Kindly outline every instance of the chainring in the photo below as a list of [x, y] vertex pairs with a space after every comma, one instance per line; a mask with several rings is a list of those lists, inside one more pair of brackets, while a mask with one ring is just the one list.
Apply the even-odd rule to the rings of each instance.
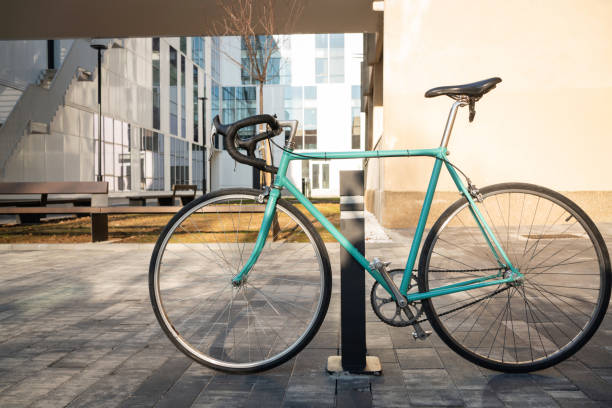
[[[424, 311], [420, 301], [410, 303], [405, 307], [410, 309], [414, 317], [410, 319], [402, 308], [400, 308], [392, 297], [379, 282], [375, 282], [371, 290], [371, 305], [374, 312], [380, 320], [389, 325], [396, 327], [404, 327], [414, 324]], [[399, 287], [404, 274], [404, 269], [396, 269], [387, 272], [395, 284]], [[417, 277], [413, 272], [408, 288], [408, 292], [416, 285]]]

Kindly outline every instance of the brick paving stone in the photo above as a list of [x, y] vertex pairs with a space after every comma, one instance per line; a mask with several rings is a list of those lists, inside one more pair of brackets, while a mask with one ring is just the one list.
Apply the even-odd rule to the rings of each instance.
[[[50, 246], [34, 250], [0, 250], [0, 264], [7, 266], [0, 271], [0, 407], [117, 406], [197, 407], [340, 406], [350, 403], [356, 394], [374, 407], [441, 406], [490, 407], [599, 407], [612, 406], [612, 320], [608, 315], [594, 338], [573, 358], [553, 368], [530, 374], [509, 375], [477, 367], [448, 349], [434, 333], [425, 341], [413, 341], [411, 327], [399, 328], [387, 326], [377, 320], [366, 298], [368, 354], [379, 356], [383, 365], [383, 376], [353, 379], [330, 377], [325, 371], [327, 357], [338, 353], [340, 323], [338, 245], [329, 245], [333, 268], [333, 291], [328, 315], [313, 342], [295, 358], [267, 372], [243, 376], [220, 373], [193, 362], [177, 351], [158, 326], [148, 300], [147, 266], [152, 246], [106, 245], [76, 245], [60, 249]], [[408, 248], [405, 244], [367, 244], [368, 253], [394, 261], [393, 266], [402, 267]], [[606, 225], [605, 236], [612, 237], [612, 224]], [[373, 280], [367, 276], [367, 297]]]
[[215, 373], [210, 369], [203, 367], [196, 363], [192, 363], [178, 380], [175, 382], [170, 390], [162, 396], [155, 406], [159, 408], [176, 408], [191, 407], [196, 399], [208, 385]]
[[396, 354], [402, 369], [439, 369], [444, 368], [442, 363], [435, 349], [431, 348], [412, 348], [410, 349], [396, 349]]

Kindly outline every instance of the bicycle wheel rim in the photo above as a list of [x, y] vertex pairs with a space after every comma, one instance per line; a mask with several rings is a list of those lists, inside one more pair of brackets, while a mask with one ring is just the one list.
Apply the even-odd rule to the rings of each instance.
[[[212, 367], [228, 371], [244, 372], [257, 371], [275, 366], [289, 359], [309, 342], [316, 332], [326, 311], [328, 298], [326, 276], [328, 272], [323, 257], [327, 254], [322, 254], [313, 233], [307, 225], [307, 220], [303, 219], [297, 215], [295, 210], [281, 204], [277, 204], [277, 212], [300, 228], [301, 233], [308, 239], [306, 246], [310, 248], [312, 252], [311, 260], [316, 260], [316, 283], [319, 289], [315, 295], [316, 301], [308, 312], [308, 320], [286, 345], [264, 358], [250, 361], [232, 361], [215, 356], [214, 349], [210, 354], [202, 350], [202, 344], [194, 345], [188, 334], [177, 325], [177, 319], [169, 310], [168, 296], [164, 292], [162, 280], [164, 256], [171, 245], [171, 238], [179, 227], [193, 215], [203, 208], [217, 204], [222, 201], [235, 201], [240, 200], [241, 205], [246, 199], [251, 204], [259, 205], [262, 214], [266, 203], [260, 204], [256, 202], [257, 194], [233, 193], [235, 194], [222, 194], [195, 204], [182, 214], [178, 214], [169, 224], [165, 233], [160, 237], [158, 254], [153, 265], [152, 284], [152, 294], [153, 300], [159, 311], [157, 315], [161, 325], [168, 336], [183, 352], [197, 361]], [[248, 314], [256, 315], [252, 301], [248, 300], [249, 295], [244, 295], [247, 305], [242, 320], [247, 319], [246, 335], [257, 335], [257, 327], [249, 331], [250, 320]], [[267, 242], [257, 263], [250, 273], [245, 287], [253, 287], [253, 276], [257, 269], [259, 263], [266, 252], [266, 247], [274, 247], [273, 243]], [[268, 288], [258, 287], [258, 290], [264, 300], [273, 306], [275, 301], [270, 299]], [[236, 298], [230, 279], [238, 269], [224, 277], [226, 286], [230, 287], [232, 303]], [[237, 328], [240, 323], [232, 315], [232, 306], [229, 310], [225, 310], [228, 317], [227, 327], [234, 323]], [[215, 238], [216, 243], [210, 243], [222, 251], [227, 249]], [[244, 340], [236, 337], [238, 329], [229, 329], [234, 332], [232, 338], [236, 341]], [[253, 222], [252, 226], [258, 231], [260, 223]], [[246, 242], [240, 241], [243, 251], [248, 252], [245, 246]], [[276, 312], [281, 309], [277, 305]], [[214, 321], [213, 326], [220, 322]], [[281, 225], [281, 231], [286, 231]], [[226, 351], [225, 345], [221, 351]], [[232, 217], [232, 224], [236, 221]], [[203, 337], [208, 337], [209, 332]], [[234, 357], [239, 353], [234, 352]], [[268, 327], [273, 331], [274, 327]], [[220, 352], [217, 347], [216, 353]], [[292, 253], [301, 252], [297, 250]]]
[[[507, 371], [529, 371], [550, 366], [572, 355], [590, 338], [601, 322], [609, 300], [609, 263], [601, 235], [587, 215], [568, 199], [550, 190], [526, 184], [495, 185], [482, 190], [485, 202], [477, 205], [511, 260], [525, 275], [525, 283], [520, 286], [497, 285], [444, 297], [434, 298], [424, 303], [432, 324], [446, 343], [465, 357], [488, 368]], [[439, 249], [453, 247], [445, 233], [453, 223], [466, 230], [465, 220], [457, 223], [458, 215], [467, 212], [467, 200], [451, 206], [434, 227], [426, 243], [427, 251], [421, 259], [420, 269], [426, 275], [421, 290], [430, 290], [441, 284], [432, 284], [432, 270], [438, 269], [444, 254]], [[525, 226], [514, 224], [516, 236], [526, 235], [521, 243], [523, 251], [517, 251], [512, 239], [513, 231], [511, 211], [498, 218], [507, 220], [503, 228], [494, 223], [493, 209], [503, 215], [504, 204], [511, 208], [520, 195], [534, 199], [531, 208], [536, 210]], [[472, 341], [473, 333], [459, 334], [474, 326], [485, 327], [477, 340]], [[472, 235], [472, 241], [464, 240], [461, 244], [465, 253], [476, 254]], [[490, 319], [494, 324], [486, 324], [468, 313], [491, 314]], [[463, 269], [474, 268], [473, 260], [462, 264]], [[462, 306], [466, 307], [453, 315], [447, 311]], [[527, 213], [524, 206], [518, 206], [523, 211], [520, 217]], [[553, 256], [563, 262], [552, 263]], [[555, 280], [553, 285], [542, 277]], [[551, 221], [538, 224], [537, 219]], [[492, 274], [492, 271], [483, 271], [479, 274]], [[485, 248], [484, 238], [479, 246]], [[506, 200], [499, 200], [503, 196], [511, 197]], [[459, 271], [459, 262], [454, 267]]]

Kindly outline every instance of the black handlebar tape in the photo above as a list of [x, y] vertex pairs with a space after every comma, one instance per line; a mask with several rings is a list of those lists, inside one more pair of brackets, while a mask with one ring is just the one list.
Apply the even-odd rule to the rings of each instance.
[[270, 115], [257, 115], [249, 117], [228, 125], [221, 125], [217, 114], [213, 120], [215, 127], [219, 133], [225, 136], [224, 141], [224, 146], [232, 158], [238, 162], [251, 166], [270, 173], [277, 173], [278, 168], [267, 164], [265, 160], [247, 156], [238, 152], [236, 145], [235, 139], [238, 132], [242, 128], [265, 123], [269, 125], [272, 129], [277, 130], [280, 128], [275, 118]]

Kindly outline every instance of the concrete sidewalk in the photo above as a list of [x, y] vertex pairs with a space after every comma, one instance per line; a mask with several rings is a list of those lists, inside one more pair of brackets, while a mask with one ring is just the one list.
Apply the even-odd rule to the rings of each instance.
[[[313, 342], [293, 360], [273, 370], [257, 375], [230, 375], [213, 371], [191, 361], [176, 350], [158, 326], [149, 303], [147, 273], [152, 246], [121, 244], [78, 244], [59, 246], [46, 245], [6, 246], [0, 248], [0, 407], [122, 406], [126, 407], [275, 406], [494, 406], [581, 407], [612, 406], [612, 320], [608, 315], [595, 337], [574, 358], [545, 371], [527, 375], [505, 375], [480, 368], [464, 360], [449, 349], [433, 334], [426, 342], [414, 342], [410, 328], [391, 328], [379, 321], [367, 305], [368, 353], [381, 357], [384, 375], [377, 377], [330, 377], [325, 370], [327, 357], [339, 353], [339, 245], [328, 245], [334, 271], [333, 298], [325, 323]], [[394, 236], [394, 243], [377, 243], [366, 246], [369, 255], [404, 263], [408, 250], [405, 241]], [[400, 232], [399, 236], [409, 237], [409, 232]], [[368, 292], [372, 282], [368, 277]]]

